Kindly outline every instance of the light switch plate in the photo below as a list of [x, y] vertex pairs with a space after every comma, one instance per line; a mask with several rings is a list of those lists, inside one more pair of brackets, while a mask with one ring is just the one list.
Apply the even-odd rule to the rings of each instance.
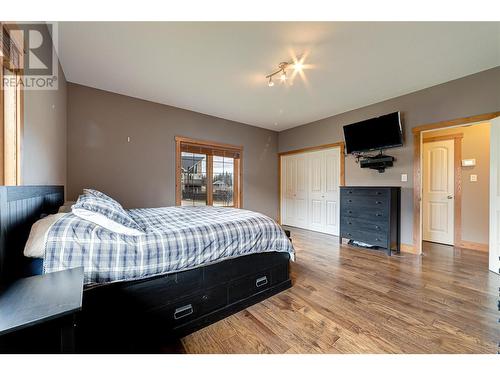
[[408, 175], [406, 174], [401, 174], [401, 181], [403, 182], [407, 182], [408, 180]]
[[470, 182], [477, 182], [477, 175], [475, 174], [471, 174], [470, 177]]

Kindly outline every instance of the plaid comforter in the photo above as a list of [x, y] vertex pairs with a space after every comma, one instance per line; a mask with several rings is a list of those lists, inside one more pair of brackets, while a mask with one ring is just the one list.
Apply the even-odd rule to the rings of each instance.
[[251, 211], [232, 208], [200, 207], [168, 207], [164, 208], [136, 209], [127, 211], [146, 233], [138, 236], [129, 236], [115, 233], [69, 213], [56, 222], [47, 233], [45, 245], [44, 272], [48, 273], [75, 267], [84, 266], [85, 284], [139, 279], [194, 268], [227, 259], [260, 252], [288, 252], [293, 260], [294, 256], [293, 246], [279, 225], [267, 216]]

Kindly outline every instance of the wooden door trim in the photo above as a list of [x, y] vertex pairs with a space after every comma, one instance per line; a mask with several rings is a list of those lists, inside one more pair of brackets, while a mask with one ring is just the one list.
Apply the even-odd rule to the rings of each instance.
[[278, 153], [278, 218], [277, 222], [281, 225], [282, 193], [282, 157], [291, 155], [296, 154], [306, 153], [323, 150], [334, 148], [340, 148], [340, 187], [345, 185], [345, 142], [335, 142], [337, 143], [324, 144], [322, 145], [309, 147], [283, 152]]
[[[182, 198], [181, 185], [181, 148], [182, 144], [185, 144], [210, 147], [218, 149], [225, 149], [229, 151], [235, 151], [239, 153], [239, 159], [235, 159], [233, 188], [238, 188], [238, 194], [233, 197], [233, 206], [241, 209], [243, 200], [243, 183], [242, 174], [243, 152], [243, 146], [237, 145], [232, 145], [218, 142], [201, 140], [180, 136], [175, 136], [175, 201], [176, 206], [180, 206]], [[212, 183], [210, 178], [207, 182], [207, 205], [212, 202], [212, 194], [208, 192], [208, 188], [212, 189]], [[207, 180], [209, 176], [209, 168], [211, 175], [212, 164], [208, 162], [213, 156], [209, 156], [207, 159]]]
[[454, 133], [445, 135], [430, 137], [422, 139], [422, 143], [429, 143], [441, 141], [452, 140], [454, 141], [454, 232], [453, 245], [459, 248], [462, 244], [461, 234], [462, 228], [462, 171], [461, 167], [462, 151], [462, 145], [463, 133]]
[[413, 137], [413, 144], [414, 148], [413, 161], [413, 244], [418, 254], [422, 254], [421, 223], [421, 197], [422, 193], [421, 154], [421, 147], [422, 133], [429, 130], [440, 129], [472, 123], [478, 122], [487, 121], [500, 116], [500, 111], [444, 121], [419, 126], [412, 129]]

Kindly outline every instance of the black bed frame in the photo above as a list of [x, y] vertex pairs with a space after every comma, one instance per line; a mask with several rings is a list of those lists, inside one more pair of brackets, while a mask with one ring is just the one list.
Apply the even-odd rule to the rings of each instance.
[[[186, 335], [245, 308], [290, 287], [289, 254], [272, 252], [244, 256], [189, 270], [135, 281], [120, 282], [85, 288], [83, 298], [83, 309], [78, 319], [77, 338], [77, 351], [82, 352], [147, 352], [156, 351], [171, 339]], [[55, 213], [64, 201], [64, 188], [60, 186], [20, 186], [14, 187], [0, 186], [0, 283], [7, 283], [12, 280], [26, 275], [27, 260], [23, 255], [23, 250], [33, 223], [43, 215]]]

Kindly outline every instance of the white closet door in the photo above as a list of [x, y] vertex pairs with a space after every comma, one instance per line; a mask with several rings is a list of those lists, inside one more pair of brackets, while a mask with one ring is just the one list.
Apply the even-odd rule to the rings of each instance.
[[490, 214], [489, 247], [489, 270], [496, 273], [500, 273], [500, 197], [500, 118], [498, 117], [491, 121], [490, 140]]
[[341, 157], [339, 147], [327, 150], [284, 156], [282, 158], [282, 168], [281, 172], [282, 182], [282, 207], [281, 216], [283, 224], [335, 235], [339, 235], [339, 201], [340, 163]]
[[340, 183], [340, 149], [338, 148], [328, 150], [324, 151], [325, 161], [325, 189], [324, 193], [325, 201], [325, 226], [324, 231], [327, 233], [339, 236], [339, 207], [340, 191], [339, 187]]
[[313, 152], [308, 155], [309, 173], [309, 197], [308, 201], [309, 211], [309, 229], [323, 232], [325, 229], [325, 156], [323, 152]]
[[306, 228], [308, 224], [307, 199], [307, 190], [308, 186], [307, 175], [307, 154], [299, 154], [295, 156], [296, 161], [295, 168], [296, 168], [295, 173], [296, 178], [295, 181], [295, 192], [294, 196], [295, 216], [295, 225], [299, 227]]
[[296, 182], [296, 160], [294, 156], [287, 156], [282, 159], [283, 164], [284, 178], [282, 179], [284, 182], [284, 194], [283, 217], [283, 224], [290, 225], [295, 225], [295, 201], [294, 199]]

